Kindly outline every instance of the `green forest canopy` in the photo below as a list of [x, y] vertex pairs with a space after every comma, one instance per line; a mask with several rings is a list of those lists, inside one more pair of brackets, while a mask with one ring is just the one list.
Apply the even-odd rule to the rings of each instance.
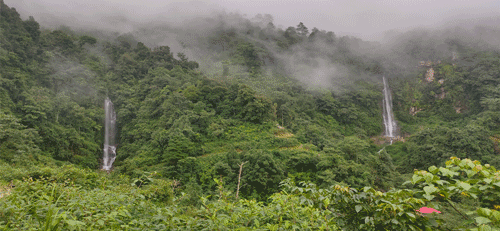
[[[169, 46], [150, 47], [128, 35], [118, 35], [107, 40], [91, 33], [77, 32], [65, 27], [55, 30], [42, 29], [32, 16], [23, 22], [16, 10], [5, 5], [2, 0], [0, 11], [0, 165], [1, 172], [0, 227], [24, 229], [121, 229], [125, 228], [152, 229], [182, 228], [187, 229], [270, 229], [418, 230], [427, 227], [443, 230], [454, 230], [459, 227], [486, 230], [484, 224], [495, 228], [500, 225], [498, 190], [499, 143], [500, 52], [472, 46], [459, 40], [444, 40], [461, 55], [459, 61], [439, 52], [423, 40], [401, 41], [407, 45], [394, 56], [412, 56], [415, 60], [440, 59], [442, 63], [433, 65], [436, 81], [426, 83], [423, 78], [426, 68], [403, 70], [389, 63], [386, 57], [360, 54], [356, 47], [365, 42], [353, 37], [337, 37], [334, 33], [312, 28], [311, 33], [303, 23], [285, 30], [276, 29], [272, 23], [263, 28], [216, 28], [204, 40], [206, 52], [218, 53], [222, 65], [215, 75], [201, 72], [199, 63], [188, 59], [184, 53], [173, 54]], [[345, 67], [350, 82], [339, 91], [331, 87], [316, 89], [307, 87], [284, 67], [291, 64], [282, 56], [294, 55], [312, 67], [323, 67], [307, 56]], [[109, 174], [99, 171], [103, 139], [104, 97], [112, 98], [118, 117], [118, 154], [113, 171]], [[382, 142], [381, 87], [379, 79], [382, 74], [390, 77], [395, 113], [404, 141], [388, 146]], [[420, 216], [414, 210], [424, 205], [437, 207], [443, 211], [442, 216]], [[325, 46], [329, 47], [320, 58], [314, 55]], [[412, 186], [401, 183], [411, 179]]]

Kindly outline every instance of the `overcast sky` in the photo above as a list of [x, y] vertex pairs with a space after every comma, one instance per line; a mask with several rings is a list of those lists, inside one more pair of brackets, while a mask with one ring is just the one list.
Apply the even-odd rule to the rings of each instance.
[[295, 26], [302, 21], [310, 30], [314, 27], [320, 29], [334, 32], [339, 35], [353, 35], [366, 40], [371, 40], [380, 36], [382, 32], [395, 29], [403, 31], [416, 27], [437, 27], [447, 24], [460, 22], [465, 23], [480, 21], [484, 23], [493, 22], [498, 23], [500, 16], [500, 0], [393, 0], [219, 0], [187, 1], [151, 0], [130, 1], [126, 0], [4, 0], [8, 6], [15, 7], [24, 19], [32, 14], [38, 22], [58, 22], [63, 23], [67, 20], [77, 21], [83, 25], [97, 23], [95, 19], [101, 16], [123, 14], [135, 21], [142, 22], [154, 21], [159, 15], [164, 19], [175, 23], [194, 16], [205, 16], [217, 10], [224, 10], [229, 13], [235, 12], [246, 15], [251, 18], [258, 14], [269, 14], [273, 16], [275, 24], [284, 27]]

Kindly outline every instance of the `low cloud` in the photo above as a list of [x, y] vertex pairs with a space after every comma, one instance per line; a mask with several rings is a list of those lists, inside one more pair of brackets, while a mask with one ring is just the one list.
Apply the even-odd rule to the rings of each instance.
[[[293, 77], [309, 87], [324, 87], [339, 89], [341, 85], [361, 78], [366, 79], [370, 77], [361, 70], [353, 70], [335, 61], [341, 55], [336, 46], [320, 41], [299, 44], [291, 47], [291, 52], [280, 52], [273, 41], [260, 39], [256, 31], [264, 29], [270, 21], [278, 28], [286, 28], [292, 23], [287, 17], [293, 17], [293, 26], [302, 21], [311, 30], [315, 26], [320, 29], [333, 30], [340, 40], [339, 34], [355, 34], [361, 37], [373, 39], [377, 42], [369, 42], [350, 37], [346, 39], [349, 51], [358, 56], [376, 60], [388, 71], [396, 75], [403, 75], [414, 70], [419, 60], [434, 60], [450, 57], [451, 53], [460, 48], [449, 41], [455, 40], [463, 44], [484, 49], [498, 49], [500, 45], [500, 17], [488, 17], [496, 12], [491, 2], [476, 2], [476, 7], [470, 8], [470, 3], [440, 3], [425, 1], [418, 3], [395, 3], [391, 1], [370, 2], [362, 1], [347, 1], [338, 3], [335, 8], [329, 8], [333, 3], [320, 2], [313, 4], [302, 1], [295, 1], [285, 6], [274, 2], [266, 2], [266, 7], [257, 8], [255, 3], [248, 3], [246, 10], [240, 9], [238, 14], [233, 12], [244, 3], [239, 1], [223, 2], [214, 0], [178, 2], [152, 1], [131, 2], [115, 1], [67, 1], [47, 0], [41, 3], [27, 0], [12, 1], [6, 0], [6, 4], [15, 7], [25, 19], [32, 14], [42, 27], [54, 29], [63, 24], [77, 31], [84, 31], [102, 39], [113, 39], [119, 36], [128, 36], [152, 48], [158, 46], [169, 46], [173, 53], [182, 52], [190, 59], [198, 62], [202, 71], [214, 76], [222, 74], [222, 61], [228, 58], [226, 54], [214, 50], [209, 43], [208, 38], [232, 29], [259, 46], [265, 47], [275, 61], [272, 65], [281, 65], [282, 72]], [[90, 48], [95, 55], [104, 56], [102, 50], [98, 47]], [[278, 36], [278, 29], [265, 31], [269, 37]], [[315, 11], [317, 18], [303, 17], [304, 13]], [[331, 20], [329, 25], [322, 21], [326, 14]], [[242, 70], [241, 66], [234, 65], [230, 71]], [[275, 67], [264, 67], [265, 73]], [[361, 4], [362, 8], [356, 9], [352, 6]], [[330, 25], [337, 25], [339, 33]], [[390, 25], [389, 29], [381, 25]]]

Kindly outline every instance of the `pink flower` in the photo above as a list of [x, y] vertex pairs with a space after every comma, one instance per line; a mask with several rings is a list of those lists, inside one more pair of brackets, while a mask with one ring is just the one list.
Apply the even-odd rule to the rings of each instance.
[[441, 212], [433, 208], [423, 207], [415, 211], [422, 213], [432, 213], [434, 212], [441, 213]]

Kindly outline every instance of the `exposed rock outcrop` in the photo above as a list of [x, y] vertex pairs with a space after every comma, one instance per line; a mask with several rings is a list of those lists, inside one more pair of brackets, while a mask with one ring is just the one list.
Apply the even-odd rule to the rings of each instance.
[[434, 70], [432, 67], [428, 69], [425, 75], [426, 81], [428, 82], [432, 82], [434, 79]]
[[418, 109], [417, 107], [411, 107], [409, 113], [413, 116], [415, 116], [418, 112], [422, 111], [422, 109]]

